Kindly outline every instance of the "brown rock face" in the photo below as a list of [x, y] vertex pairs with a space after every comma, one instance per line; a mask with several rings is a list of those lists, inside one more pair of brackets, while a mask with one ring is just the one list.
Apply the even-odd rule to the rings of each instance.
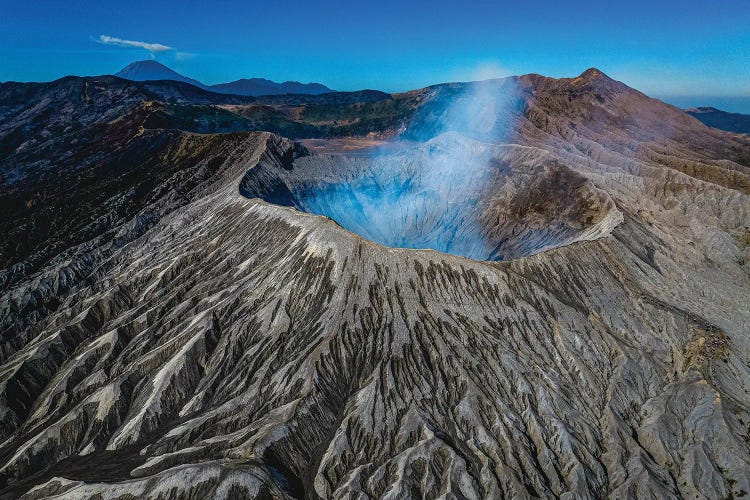
[[[695, 498], [740, 497], [750, 490], [750, 317], [748, 139], [712, 129], [597, 72], [589, 70], [578, 78], [554, 80], [531, 74], [515, 80], [512, 97], [505, 88], [495, 109], [511, 113], [473, 128], [467, 121], [433, 136], [438, 127], [415, 120], [442, 116], [438, 104], [461, 85], [438, 86], [392, 99], [414, 104], [414, 120], [404, 124], [403, 136], [429, 135], [431, 141], [384, 155], [311, 155], [289, 140], [269, 133], [202, 135], [174, 131], [134, 130], [130, 141], [158, 140], [160, 155], [150, 157], [150, 171], [180, 164], [168, 177], [155, 175], [126, 215], [112, 218], [112, 232], [96, 233], [42, 265], [41, 271], [8, 280], [0, 298], [0, 480], [6, 497], [45, 498], [497, 498]], [[406, 170], [425, 187], [440, 147], [487, 160], [479, 178], [457, 174], [452, 183], [438, 182], [462, 206], [457, 232], [469, 226], [503, 253], [503, 262], [487, 262], [434, 251], [383, 246], [360, 237], [325, 218], [300, 211], [313, 189], [343, 184], [358, 187], [382, 169]], [[441, 211], [426, 211], [432, 219], [392, 223], [399, 228], [444, 228]], [[503, 130], [503, 141], [484, 140]], [[551, 235], [534, 241], [538, 229]]]

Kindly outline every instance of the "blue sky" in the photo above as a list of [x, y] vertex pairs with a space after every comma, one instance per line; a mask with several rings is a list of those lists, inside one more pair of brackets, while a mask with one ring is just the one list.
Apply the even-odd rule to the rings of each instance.
[[[600, 0], [570, 1], [529, 0], [514, 2], [490, 1], [324, 1], [305, 2], [210, 0], [167, 3], [153, 1], [85, 1], [0, 0], [0, 80], [46, 81], [70, 74], [87, 75], [114, 73], [131, 61], [153, 57], [186, 75], [210, 84], [246, 77], [259, 76], [277, 80], [319, 81], [341, 91], [365, 88], [399, 91], [451, 80], [465, 80], [534, 72], [557, 77], [574, 76], [592, 65], [650, 95], [750, 99], [750, 0], [684, 0], [609, 2]], [[166, 46], [172, 49], [157, 50], [100, 42], [100, 36]]]

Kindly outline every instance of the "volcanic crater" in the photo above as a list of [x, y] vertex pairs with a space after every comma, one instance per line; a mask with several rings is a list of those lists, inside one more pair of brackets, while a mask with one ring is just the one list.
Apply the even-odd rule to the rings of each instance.
[[593, 240], [606, 235], [623, 219], [609, 195], [541, 149], [510, 144], [499, 145], [480, 142], [450, 131], [419, 145], [371, 149], [364, 153], [336, 154], [311, 154], [299, 146], [294, 155], [259, 164], [247, 172], [239, 187], [244, 196], [328, 217], [344, 228], [366, 239], [388, 247], [435, 250], [477, 260], [498, 261], [521, 257], [584, 240]]

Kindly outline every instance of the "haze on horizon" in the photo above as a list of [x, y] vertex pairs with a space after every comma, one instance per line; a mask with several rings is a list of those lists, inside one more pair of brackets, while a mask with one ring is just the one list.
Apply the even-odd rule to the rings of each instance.
[[696, 0], [649, 2], [639, 0], [611, 5], [593, 1], [573, 2], [474, 2], [463, 6], [447, 0], [405, 3], [392, 0], [341, 4], [333, 1], [280, 3], [230, 0], [209, 3], [188, 1], [176, 6], [158, 2], [130, 1], [13, 2], [2, 0], [0, 23], [0, 81], [48, 81], [67, 75], [113, 74], [134, 60], [153, 58], [187, 76], [211, 84], [258, 76], [278, 81], [319, 82], [338, 90], [370, 88], [396, 92], [448, 81], [464, 81], [535, 72], [555, 77], [574, 76], [592, 65], [637, 89], [680, 106], [714, 105], [728, 111], [750, 112], [750, 1], [730, 0], [714, 3]]

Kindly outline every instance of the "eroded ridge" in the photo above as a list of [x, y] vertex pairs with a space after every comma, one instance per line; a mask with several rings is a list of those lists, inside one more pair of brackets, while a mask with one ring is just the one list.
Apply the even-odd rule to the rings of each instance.
[[[19, 253], [20, 263], [0, 271], [0, 497], [33, 499], [150, 498], [742, 498], [750, 489], [750, 309], [750, 143], [747, 138], [710, 129], [678, 110], [649, 99], [591, 70], [574, 79], [553, 80], [536, 75], [521, 78], [527, 98], [515, 137], [511, 165], [542, 165], [556, 175], [528, 175], [540, 197], [520, 196], [525, 215], [535, 203], [554, 215], [554, 185], [567, 193], [592, 183], [612, 200], [624, 219], [605, 237], [502, 262], [480, 262], [431, 251], [388, 249], [344, 230], [324, 218], [240, 195], [238, 188], [249, 177], [269, 191], [283, 181], [289, 206], [297, 196], [289, 179], [324, 161], [304, 155], [291, 141], [267, 133], [203, 134], [141, 128], [138, 121], [106, 122], [87, 135], [76, 130], [77, 145], [67, 140], [33, 146], [6, 161], [38, 172], [34, 159], [76, 152], [116, 187], [109, 202], [83, 213], [75, 240], [47, 239], [67, 250], [51, 259]], [[50, 169], [47, 193], [57, 193], [75, 171]], [[21, 203], [30, 228], [50, 213]], [[90, 110], [107, 109], [95, 87], [89, 87]], [[92, 212], [106, 222], [106, 233], [87, 225]], [[119, 137], [104, 158], [100, 138]], [[99, 188], [93, 184], [75, 188], [76, 197]], [[554, 167], [557, 163], [577, 173], [584, 182]], [[428, 99], [441, 90], [433, 88], [416, 93]], [[572, 221], [587, 210], [570, 209]], [[67, 106], [70, 96], [49, 101]], [[57, 200], [76, 208], [72, 197]], [[352, 158], [352, 173], [363, 167]]]

